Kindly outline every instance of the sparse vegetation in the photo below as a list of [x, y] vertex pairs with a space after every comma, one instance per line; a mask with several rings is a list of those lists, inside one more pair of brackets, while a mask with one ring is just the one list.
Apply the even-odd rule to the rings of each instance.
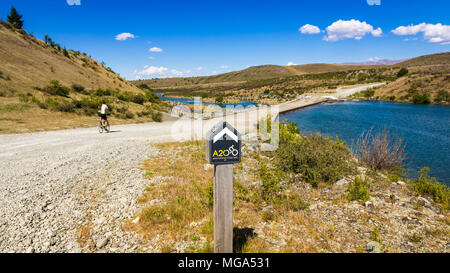
[[364, 202], [369, 200], [370, 196], [367, 182], [360, 177], [358, 175], [349, 185], [347, 189], [348, 195], [348, 200], [350, 201], [357, 200], [361, 200]]
[[398, 71], [397, 76], [398, 78], [402, 77], [408, 74], [408, 69], [404, 68], [402, 68]]
[[410, 180], [410, 184], [413, 188], [416, 193], [421, 195], [430, 196], [436, 202], [442, 205], [443, 208], [447, 210], [450, 209], [450, 189], [443, 184], [439, 183], [435, 177], [431, 177], [429, 173], [430, 172], [429, 168], [425, 167], [418, 172], [418, 178], [416, 179]]
[[445, 102], [449, 102], [450, 100], [450, 95], [449, 91], [445, 90], [439, 90], [437, 94], [434, 99], [435, 102], [438, 103]]
[[401, 166], [405, 159], [405, 145], [402, 138], [398, 136], [392, 135], [390, 131], [386, 128], [376, 131], [372, 128], [364, 132], [358, 137], [354, 146], [354, 152], [362, 163], [376, 170], [384, 170], [391, 171]]

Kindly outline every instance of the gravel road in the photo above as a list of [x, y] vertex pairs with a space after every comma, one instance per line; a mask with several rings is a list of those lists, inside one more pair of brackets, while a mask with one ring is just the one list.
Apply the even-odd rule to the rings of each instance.
[[[169, 139], [171, 122], [156, 124], [157, 123], [113, 126], [113, 132], [106, 134], [99, 134], [95, 128], [0, 136], [0, 224], [0, 252], [77, 252], [110, 251], [118, 252], [151, 251], [151, 249], [140, 249], [139, 235], [122, 231], [121, 226], [126, 219], [131, 219], [138, 208], [136, 200], [151, 181], [144, 180], [142, 171], [138, 168], [139, 163], [155, 153], [149, 143]], [[91, 239], [83, 242], [87, 232]]]
[[[143, 174], [138, 164], [150, 156], [157, 156], [156, 151], [149, 143], [170, 141], [173, 122], [169, 122], [113, 126], [110, 134], [99, 134], [96, 128], [77, 129], [25, 134], [0, 135], [0, 233], [0, 252], [124, 252], [153, 251], [148, 247], [143, 247], [140, 242], [141, 238], [136, 233], [123, 231], [122, 226], [126, 220], [131, 220], [139, 208], [136, 201], [148, 184], [158, 182], [143, 179]], [[347, 95], [361, 90], [361, 87], [341, 90]], [[234, 119], [238, 123], [245, 124], [245, 113]], [[206, 120], [204, 128], [210, 128], [217, 120]]]

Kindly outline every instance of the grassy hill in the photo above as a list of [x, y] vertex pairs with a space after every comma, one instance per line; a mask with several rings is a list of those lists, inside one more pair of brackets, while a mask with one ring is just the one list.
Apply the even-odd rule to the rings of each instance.
[[441, 65], [450, 64], [450, 52], [444, 52], [442, 53], [433, 54], [429, 55], [426, 55], [418, 57], [396, 64], [395, 66], [404, 67], [425, 66], [434, 65]]
[[358, 95], [368, 98], [420, 104], [436, 103], [437, 104], [450, 104], [450, 52], [446, 52], [435, 54], [422, 56], [415, 58], [396, 64], [395, 67], [403, 67], [406, 74], [402, 76], [398, 75], [395, 81], [390, 82], [386, 85], [375, 89], [373, 93], [368, 92]]
[[35, 38], [22, 29], [16, 29], [6, 22], [0, 21], [0, 133], [22, 132], [96, 125], [96, 113], [98, 104], [104, 99], [112, 107], [113, 124], [151, 120], [152, 114], [158, 121], [157, 112], [168, 109], [167, 105], [163, 105], [150, 90], [141, 89], [125, 80], [103, 64], [78, 51], [67, 50], [51, 40], [46, 42]]
[[310, 64], [290, 66], [268, 65], [255, 66], [242, 70], [211, 76], [178, 78], [165, 78], [133, 81], [137, 85], [144, 83], [153, 88], [161, 89], [162, 88], [178, 88], [182, 86], [191, 87], [195, 85], [200, 86], [207, 86], [211, 87], [216, 86], [228, 86], [245, 82], [250, 81], [287, 77], [306, 74], [317, 73], [322, 73], [374, 68], [382, 66], [362, 65], [347, 65], [335, 64], [318, 63], [314, 64]]
[[[449, 94], [450, 86], [449, 80], [450, 68], [450, 52], [422, 56], [391, 65], [332, 64], [321, 63], [289, 66], [268, 65], [251, 67], [243, 70], [212, 76], [184, 78], [172, 78], [135, 81], [134, 84], [146, 84], [157, 92], [165, 92], [172, 95], [189, 96], [197, 95], [211, 101], [219, 97], [224, 97], [226, 102], [235, 102], [241, 99], [251, 99], [259, 102], [274, 103], [292, 98], [303, 93], [336, 88], [338, 86], [379, 81], [386, 81], [387, 85], [380, 87], [375, 90], [357, 95], [358, 98], [387, 100], [416, 103], [435, 103], [448, 104], [450, 100]], [[402, 76], [398, 74], [403, 67], [408, 72]]]

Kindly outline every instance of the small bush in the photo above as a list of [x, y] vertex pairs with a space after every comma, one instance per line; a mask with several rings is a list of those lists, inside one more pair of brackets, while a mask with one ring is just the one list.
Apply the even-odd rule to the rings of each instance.
[[307, 209], [309, 207], [309, 203], [303, 200], [299, 194], [295, 194], [293, 195], [289, 195], [284, 197], [286, 198], [283, 198], [282, 205], [287, 209], [293, 211], [298, 211]]
[[222, 104], [224, 102], [224, 98], [221, 96], [217, 97], [216, 96], [215, 103], [218, 104]]
[[434, 99], [435, 102], [449, 102], [450, 100], [450, 93], [446, 90], [439, 90], [437, 94]]
[[280, 182], [285, 178], [284, 174], [281, 170], [277, 169], [272, 169], [268, 168], [265, 162], [260, 161], [260, 166], [259, 175], [262, 183], [261, 186], [261, 196], [263, 200], [271, 202], [276, 200], [282, 188]]
[[321, 182], [332, 184], [345, 176], [353, 173], [355, 169], [351, 161], [351, 155], [348, 146], [342, 141], [337, 138], [328, 138], [324, 137], [319, 134], [312, 134], [314, 135], [297, 137], [294, 141], [286, 143], [281, 143], [275, 154], [275, 162], [281, 170], [298, 174], [301, 174], [303, 178], [314, 186], [316, 186]]
[[358, 138], [354, 147], [354, 152], [364, 164], [377, 170], [386, 170], [391, 171], [396, 168], [401, 167], [405, 159], [405, 153], [404, 155], [405, 145], [401, 137], [396, 136], [392, 136], [389, 130], [385, 128], [385, 129], [373, 132], [373, 127], [367, 131], [362, 133]]
[[431, 102], [429, 94], [426, 92], [422, 94], [418, 94], [418, 93], [413, 95], [413, 103], [416, 104], [429, 104]]
[[398, 71], [397, 76], [399, 78], [405, 76], [407, 73], [408, 75], [408, 69], [404, 68], [402, 68]]
[[358, 200], [362, 200], [363, 202], [368, 201], [370, 197], [367, 183], [360, 177], [356, 177], [349, 185], [347, 189], [348, 195], [348, 199], [349, 201]]
[[369, 88], [361, 92], [362, 94], [365, 98], [369, 98], [373, 97], [375, 93], [375, 89], [373, 88]]
[[283, 122], [283, 124], [284, 125], [280, 126], [279, 135], [279, 142], [282, 143], [286, 143], [294, 141], [294, 139], [298, 138], [299, 136], [300, 130], [296, 124], [294, 122], [290, 121], [288, 122]]
[[59, 81], [55, 80], [52, 80], [49, 85], [48, 85], [42, 89], [42, 91], [50, 95], [53, 95], [66, 97], [68, 96], [70, 92], [69, 88], [66, 87], [60, 84]]
[[55, 98], [48, 98], [45, 100], [45, 104], [50, 110], [54, 111], [65, 112], [74, 112], [75, 110], [75, 108], [72, 102], [63, 99]]
[[434, 201], [442, 205], [444, 209], [450, 209], [450, 189], [445, 185], [438, 182], [437, 178], [429, 176], [430, 169], [426, 167], [418, 171], [418, 178], [410, 181], [410, 183], [416, 193], [418, 194], [432, 197]]
[[77, 84], [72, 84], [72, 89], [74, 92], [83, 93], [85, 91], [85, 87], [81, 85]]

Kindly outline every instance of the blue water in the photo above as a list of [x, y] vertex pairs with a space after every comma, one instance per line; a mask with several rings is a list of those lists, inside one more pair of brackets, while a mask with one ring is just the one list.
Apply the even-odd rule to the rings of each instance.
[[[258, 106], [258, 103], [250, 101], [245, 100], [241, 100], [239, 103], [229, 104], [218, 104], [206, 102], [203, 102], [203, 104], [208, 105], [217, 105], [223, 108], [232, 107], [236, 107], [241, 106], [245, 108], [249, 107]], [[158, 96], [159, 97], [163, 99], [180, 103], [190, 104], [194, 104], [194, 98], [183, 98], [171, 97], [167, 97], [162, 94], [157, 94]]]
[[317, 132], [327, 136], [337, 136], [345, 141], [351, 146], [355, 140], [362, 132], [371, 128], [377, 129], [386, 127], [403, 138], [406, 143], [407, 160], [404, 167], [408, 170], [408, 177], [415, 177], [418, 170], [425, 166], [430, 168], [432, 176], [438, 177], [439, 181], [450, 186], [450, 107], [435, 105], [417, 105], [386, 102], [378, 102], [361, 101], [357, 102], [348, 102], [332, 104], [322, 104], [287, 114], [282, 116], [281, 120], [287, 119], [296, 123], [304, 134], [309, 134]]

